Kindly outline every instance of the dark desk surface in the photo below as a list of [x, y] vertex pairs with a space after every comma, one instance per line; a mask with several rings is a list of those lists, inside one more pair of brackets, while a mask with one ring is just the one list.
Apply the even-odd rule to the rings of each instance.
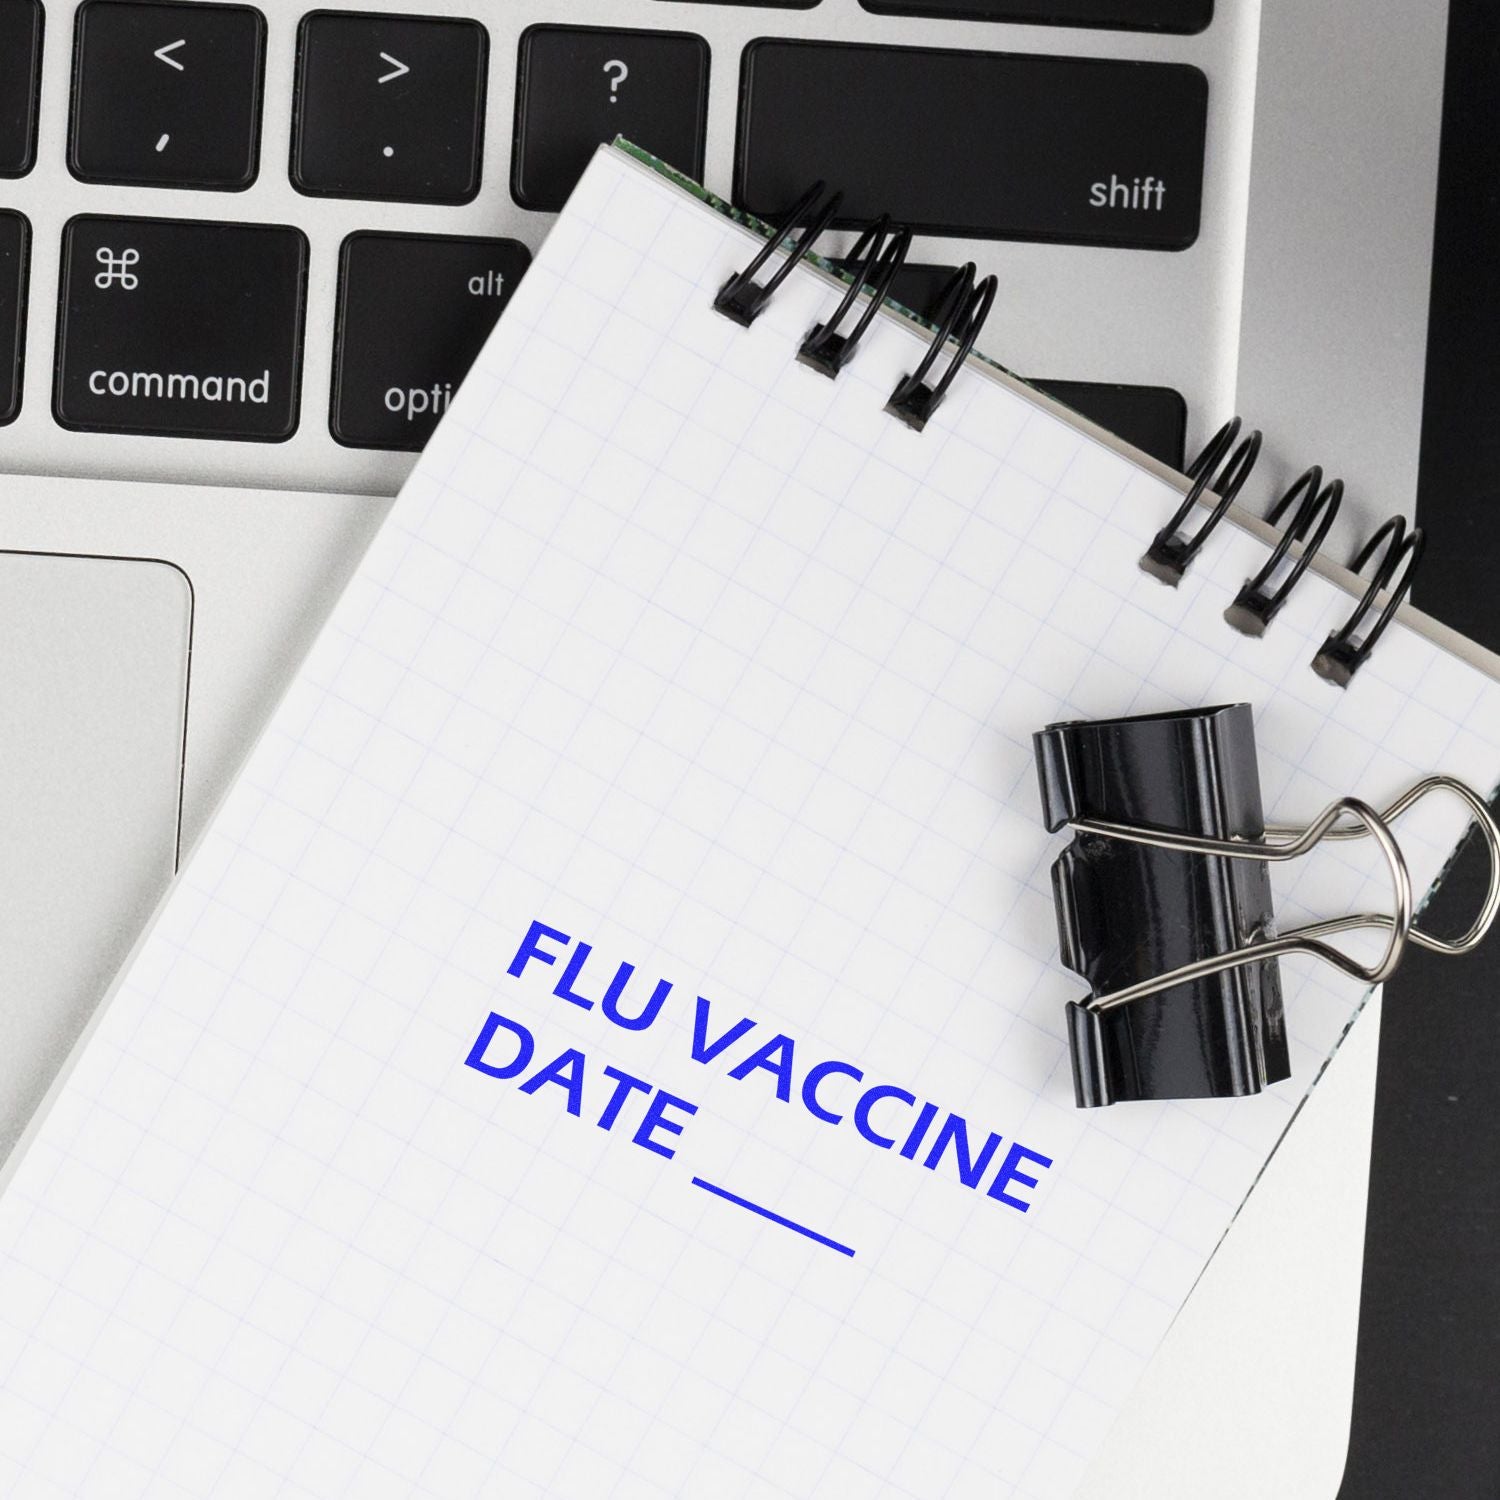
[[[1376, 1102], [1372, 1173], [1352, 1436], [1341, 1500], [1491, 1500], [1500, 1495], [1500, 933], [1472, 957], [1448, 960], [1418, 951], [1386, 987]], [[1490, 0], [1451, 0], [1448, 67], [1418, 515], [1429, 539], [1414, 591], [1415, 603], [1494, 650], [1500, 650], [1500, 109], [1500, 8]], [[1432, 914], [1441, 931], [1443, 909], [1454, 910], [1453, 931], [1482, 898], [1486, 862], [1471, 849], [1459, 863]]]

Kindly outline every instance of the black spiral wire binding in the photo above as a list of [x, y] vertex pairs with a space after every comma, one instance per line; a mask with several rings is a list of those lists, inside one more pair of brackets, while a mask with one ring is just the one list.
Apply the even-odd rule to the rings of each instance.
[[[918, 432], [923, 429], [942, 401], [975, 344], [994, 304], [998, 283], [993, 275], [975, 284], [975, 265], [969, 262], [955, 272], [939, 300], [935, 317], [938, 326], [926, 353], [914, 371], [900, 380], [884, 409]], [[955, 340], [958, 346], [942, 375], [930, 387], [925, 381], [949, 339]]]
[[[1214, 529], [1221, 523], [1254, 468], [1261, 449], [1262, 434], [1255, 429], [1230, 453], [1243, 425], [1236, 415], [1223, 425], [1192, 462], [1185, 474], [1193, 483], [1184, 500], [1167, 524], [1158, 532], [1140, 561], [1141, 568], [1161, 581], [1175, 587]], [[1185, 535], [1180, 530], [1207, 491], [1219, 497], [1217, 504], [1193, 534]]]
[[[975, 283], [976, 267], [969, 262], [953, 274], [938, 301], [933, 339], [915, 370], [901, 378], [884, 409], [919, 432], [937, 409], [972, 350], [992, 308], [999, 287], [994, 275]], [[905, 261], [912, 240], [910, 229], [894, 226], [887, 214], [864, 229], [849, 258], [857, 264], [853, 280], [832, 316], [809, 331], [800, 348], [797, 360], [833, 378], [853, 355]], [[824, 203], [825, 184], [820, 181], [809, 188], [774, 227], [765, 245], [745, 268], [728, 279], [714, 298], [714, 309], [747, 328], [836, 217], [843, 197], [836, 193]], [[782, 265], [762, 286], [754, 279], [799, 223], [808, 225], [789, 247]], [[867, 288], [870, 294], [866, 307], [846, 336], [837, 330]], [[929, 385], [928, 377], [951, 339], [957, 346], [944, 372]]]
[[[771, 236], [749, 265], [727, 280], [714, 299], [715, 309], [746, 328], [750, 327], [767, 302], [833, 221], [843, 197], [837, 192], [819, 208], [826, 184], [819, 180], [803, 194], [774, 228]], [[784, 262], [763, 286], [753, 280], [795, 227], [805, 221], [807, 226], [788, 250]]]
[[[911, 229], [893, 226], [889, 216], [884, 215], [862, 232], [848, 258], [856, 267], [853, 279], [833, 316], [809, 331], [798, 351], [798, 361], [832, 378], [852, 356], [859, 342], [877, 314], [909, 252], [912, 236]], [[849, 333], [840, 335], [838, 327], [852, 309], [861, 292], [867, 288], [871, 293], [864, 311]]]
[[[1254, 469], [1262, 447], [1262, 433], [1253, 429], [1241, 439], [1242, 421], [1235, 415], [1214, 434], [1185, 471], [1191, 487], [1171, 519], [1157, 532], [1139, 563], [1142, 570], [1175, 587], [1216, 527], [1223, 521]], [[1296, 504], [1292, 518], [1260, 570], [1243, 585], [1224, 617], [1243, 634], [1261, 636], [1285, 603], [1326, 540], [1340, 510], [1345, 485], [1337, 478], [1324, 485], [1320, 466], [1306, 469], [1272, 507], [1266, 519], [1274, 526]], [[1351, 567], [1359, 575], [1381, 553], [1366, 590], [1345, 623], [1329, 635], [1312, 662], [1313, 670], [1330, 683], [1346, 687], [1375, 647], [1410, 592], [1425, 543], [1424, 533], [1397, 515], [1383, 524], [1360, 550]], [[937, 302], [936, 330], [923, 359], [894, 389], [885, 410], [920, 432], [943, 400], [994, 307], [998, 280], [992, 275], [976, 283], [973, 262], [955, 271]], [[799, 348], [798, 361], [832, 378], [848, 363], [883, 302], [911, 247], [911, 230], [895, 226], [887, 214], [865, 228], [848, 258], [855, 266], [851, 283], [831, 317], [810, 329]], [[838, 215], [841, 194], [824, 200], [825, 183], [819, 181], [788, 210], [754, 260], [727, 280], [714, 299], [715, 309], [747, 328]], [[783, 263], [763, 286], [754, 279], [797, 226], [807, 224], [787, 250]], [[1182, 529], [1207, 494], [1215, 497], [1211, 510], [1191, 533]], [[930, 386], [927, 379], [951, 339], [957, 348], [942, 374]], [[868, 303], [847, 335], [837, 331], [866, 290]], [[1273, 588], [1273, 580], [1296, 546], [1300, 549]]]
[[[1346, 687], [1368, 656], [1412, 588], [1413, 576], [1426, 543], [1422, 528], [1407, 529], [1405, 517], [1398, 515], [1385, 522], [1370, 538], [1353, 561], [1352, 570], [1359, 575], [1383, 544], [1385, 549], [1357, 606], [1342, 626], [1330, 634], [1311, 663], [1315, 673], [1338, 686]], [[1381, 593], [1388, 593], [1384, 605], [1376, 610]]]
[[[1261, 636], [1314, 560], [1334, 525], [1345, 491], [1341, 479], [1325, 483], [1322, 469], [1315, 465], [1303, 472], [1270, 509], [1266, 519], [1275, 526], [1289, 510], [1293, 515], [1261, 568], [1242, 588], [1224, 613], [1229, 624], [1246, 635]], [[1355, 556], [1351, 569], [1360, 576], [1379, 555], [1365, 591], [1347, 620], [1329, 635], [1311, 663], [1318, 676], [1345, 688], [1369, 656], [1409, 594], [1425, 541], [1421, 528], [1408, 529], [1404, 516], [1396, 516], [1382, 524]], [[1254, 430], [1240, 442], [1241, 420], [1234, 416], [1215, 433], [1185, 472], [1192, 484], [1185, 499], [1140, 560], [1141, 569], [1174, 586], [1243, 487], [1259, 455], [1262, 434]], [[1185, 521], [1207, 493], [1217, 497], [1207, 516], [1191, 535], [1180, 534]]]
[[[1322, 468], [1315, 465], [1304, 472], [1273, 506], [1265, 519], [1274, 526], [1301, 495], [1301, 500], [1289, 524], [1259, 572], [1247, 580], [1224, 615], [1229, 624], [1246, 635], [1260, 636], [1278, 613], [1325, 540], [1340, 510], [1344, 489], [1343, 481], [1335, 478], [1324, 488]], [[1270, 588], [1271, 579], [1297, 542], [1303, 547], [1275, 589]]]

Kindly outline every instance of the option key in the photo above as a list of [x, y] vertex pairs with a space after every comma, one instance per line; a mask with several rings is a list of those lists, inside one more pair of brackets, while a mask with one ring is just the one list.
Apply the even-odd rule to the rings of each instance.
[[503, 239], [360, 232], [348, 236], [342, 248], [330, 428], [334, 438], [345, 445], [417, 451], [426, 442], [530, 262], [529, 252], [519, 241]]

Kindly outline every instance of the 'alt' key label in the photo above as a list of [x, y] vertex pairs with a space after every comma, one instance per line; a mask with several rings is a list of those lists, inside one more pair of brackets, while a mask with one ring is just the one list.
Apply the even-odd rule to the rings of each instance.
[[362, 232], [347, 237], [342, 252], [330, 430], [339, 442], [352, 446], [419, 451], [442, 416], [531, 260], [527, 248], [516, 240]]

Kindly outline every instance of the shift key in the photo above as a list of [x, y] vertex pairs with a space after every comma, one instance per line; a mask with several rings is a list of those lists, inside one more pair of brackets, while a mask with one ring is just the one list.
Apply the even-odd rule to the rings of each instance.
[[1208, 90], [1203, 72], [1185, 64], [766, 39], [749, 44], [743, 55], [735, 179], [735, 202], [762, 217], [776, 217], [818, 178], [842, 189], [845, 224], [887, 213], [918, 232], [1156, 249], [1184, 249], [1199, 232]]
[[297, 429], [308, 246], [300, 230], [284, 226], [84, 215], [69, 221], [63, 234], [55, 413], [62, 426], [80, 430], [266, 441], [285, 440]]

